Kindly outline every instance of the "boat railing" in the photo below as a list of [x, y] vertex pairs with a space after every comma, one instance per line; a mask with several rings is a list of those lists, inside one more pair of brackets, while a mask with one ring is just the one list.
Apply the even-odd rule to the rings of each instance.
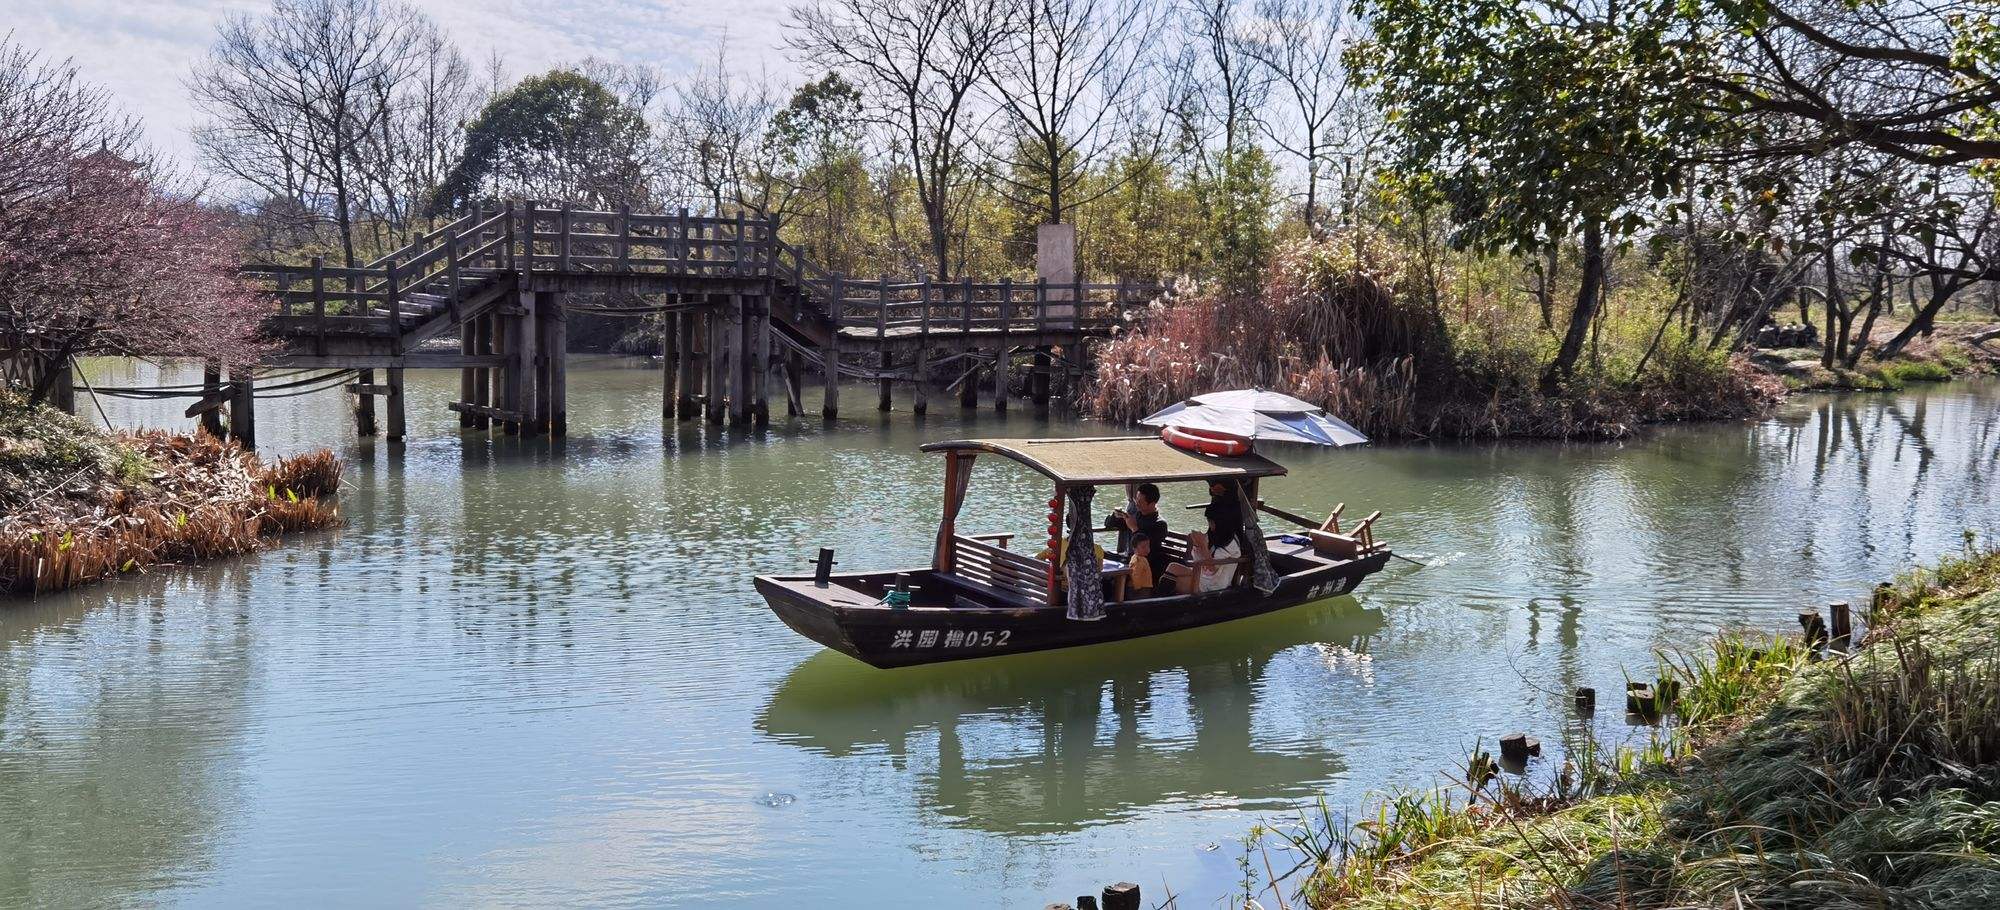
[[[954, 535], [951, 573], [967, 579], [1037, 603], [1048, 603], [1048, 564], [971, 536]], [[978, 535], [989, 539], [997, 535]]]

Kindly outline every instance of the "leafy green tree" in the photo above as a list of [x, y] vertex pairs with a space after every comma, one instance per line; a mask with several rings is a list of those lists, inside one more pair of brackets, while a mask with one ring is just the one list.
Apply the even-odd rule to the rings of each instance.
[[649, 129], [641, 113], [623, 102], [604, 85], [573, 70], [561, 69], [526, 79], [489, 101], [467, 128], [464, 153], [447, 178], [439, 194], [437, 209], [445, 209], [482, 197], [564, 201], [574, 205], [607, 208], [642, 202], [646, 194]]
[[1672, 209], [1691, 177], [1693, 147], [1717, 128], [1716, 118], [1684, 90], [1689, 66], [1678, 7], [1671, 3], [1578, 5], [1502, 0], [1370, 0], [1366, 7], [1376, 34], [1354, 57], [1388, 109], [1395, 170], [1406, 185], [1448, 204], [1456, 228], [1450, 240], [1461, 247], [1539, 256], [1579, 236], [1582, 256], [1578, 293], [1560, 347], [1543, 375], [1544, 386], [1553, 388], [1572, 375], [1602, 301], [1609, 249]]

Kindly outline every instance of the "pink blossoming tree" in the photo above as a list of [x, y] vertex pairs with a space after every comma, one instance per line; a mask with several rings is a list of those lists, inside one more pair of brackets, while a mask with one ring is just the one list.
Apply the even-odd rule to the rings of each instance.
[[6, 383], [23, 386], [36, 404], [67, 380], [70, 358], [88, 354], [212, 358], [231, 366], [248, 366], [264, 348], [257, 329], [269, 302], [235, 276], [240, 244], [225, 213], [203, 207], [193, 194], [149, 162], [131, 160], [137, 132], [132, 123], [111, 112], [102, 91], [80, 82], [73, 64], [51, 64], [8, 40], [0, 40], [0, 361], [8, 364]]

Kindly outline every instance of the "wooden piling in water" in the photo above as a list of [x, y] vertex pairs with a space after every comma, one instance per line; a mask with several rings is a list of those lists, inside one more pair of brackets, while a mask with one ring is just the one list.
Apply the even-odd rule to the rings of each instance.
[[400, 442], [406, 437], [406, 417], [404, 391], [404, 369], [392, 367], [386, 370], [387, 390], [385, 405], [387, 409], [387, 425], [386, 440], [393, 442]]
[[[477, 318], [459, 323], [459, 348], [462, 356], [470, 357], [477, 354]], [[477, 369], [472, 367], [461, 367], [460, 375], [459, 401], [469, 405], [474, 403]], [[458, 412], [458, 423], [461, 429], [470, 429], [474, 427], [479, 415], [469, 409]]]
[[255, 381], [248, 369], [241, 370], [241, 376], [234, 375], [237, 371], [232, 367], [229, 415], [229, 436], [246, 449], [255, 449], [256, 445], [254, 395]]
[[1802, 636], [1808, 650], [1816, 653], [1827, 645], [1829, 637], [1826, 624], [1820, 613], [1815, 610], [1803, 610], [1798, 613], [1798, 618], [1802, 631]]
[[679, 353], [679, 313], [668, 313], [663, 316], [661, 328], [661, 375], [662, 397], [661, 416], [662, 422], [674, 420], [677, 414]]
[[711, 299], [703, 314], [706, 342], [704, 349], [705, 369], [703, 411], [706, 421], [712, 425], [720, 425], [724, 420], [725, 386], [727, 352], [725, 339], [727, 332], [722, 315]]
[[1851, 605], [1847, 602], [1833, 602], [1829, 606], [1831, 642], [1831, 646], [1844, 651], [1849, 648], [1852, 640], [1852, 626]]
[[1596, 691], [1591, 687], [1577, 687], [1575, 695], [1575, 703], [1578, 713], [1592, 713], [1595, 707]]
[[[211, 359], [204, 362], [203, 377], [203, 401], [211, 401], [223, 397], [222, 367], [219, 361]], [[201, 428], [215, 438], [223, 438], [225, 431], [222, 420], [221, 409], [212, 407], [203, 411], [199, 419]]]
[[1102, 910], [1141, 910], [1141, 893], [1138, 885], [1130, 882], [1121, 882], [1105, 886], [1101, 894]]
[[684, 309], [676, 317], [678, 325], [678, 355], [676, 393], [674, 406], [676, 419], [682, 421], [693, 420], [697, 415], [697, 400], [696, 396], [701, 374], [697, 358], [698, 328], [698, 313]]
[[[355, 394], [351, 403], [352, 412], [355, 419], [357, 435], [364, 437], [372, 437], [377, 435], [376, 412], [373, 397], [365, 394]], [[365, 386], [373, 384], [374, 374], [372, 369], [359, 369], [356, 381], [358, 385]]]
[[962, 409], [976, 409], [978, 405], [978, 386], [980, 375], [976, 349], [966, 349], [968, 368], [959, 387], [959, 404]]

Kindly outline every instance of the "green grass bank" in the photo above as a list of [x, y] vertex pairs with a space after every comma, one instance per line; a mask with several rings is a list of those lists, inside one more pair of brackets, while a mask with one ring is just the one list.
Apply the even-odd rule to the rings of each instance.
[[2000, 551], [1975, 550], [1969, 539], [1966, 553], [1877, 589], [1861, 641], [1849, 652], [1816, 653], [1797, 638], [1723, 635], [1695, 654], [1662, 657], [1659, 674], [1679, 684], [1672, 706], [1645, 745], [1608, 748], [1588, 739], [1567, 744], [1560, 769], [1542, 780], [1496, 773], [1476, 754], [1447, 789], [1391, 793], [1344, 822], [1323, 810], [1318, 820], [1275, 830], [1307, 852], [1308, 866], [1284, 897], [1285, 906], [1323, 908], [1921, 908], [1980, 910], [2000, 906]]

